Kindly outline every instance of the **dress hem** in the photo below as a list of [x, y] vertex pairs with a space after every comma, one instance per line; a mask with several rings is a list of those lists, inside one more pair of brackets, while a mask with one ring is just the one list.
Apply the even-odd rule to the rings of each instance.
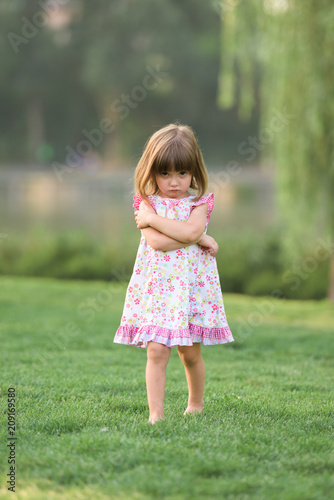
[[217, 328], [203, 327], [198, 325], [190, 324], [188, 328], [171, 329], [153, 325], [147, 325], [139, 327], [120, 326], [117, 331], [113, 342], [125, 345], [131, 345], [142, 348], [146, 348], [149, 341], [154, 341], [165, 345], [168, 347], [179, 346], [190, 346], [194, 343], [201, 343], [204, 345], [213, 345], [229, 343], [235, 341], [228, 326]]

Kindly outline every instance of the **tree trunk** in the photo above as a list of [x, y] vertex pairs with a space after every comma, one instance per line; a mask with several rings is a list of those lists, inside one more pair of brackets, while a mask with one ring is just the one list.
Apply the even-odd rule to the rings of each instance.
[[334, 250], [332, 250], [330, 266], [329, 289], [328, 287], [328, 299], [332, 302], [334, 303]]
[[120, 135], [118, 130], [119, 124], [119, 118], [118, 114], [112, 111], [111, 106], [113, 101], [110, 95], [102, 94], [99, 98], [97, 103], [100, 119], [104, 119], [106, 118], [111, 119], [114, 128], [112, 132], [103, 134], [103, 140], [102, 147], [104, 163], [109, 167], [116, 169], [120, 166], [121, 152], [121, 146]]
[[31, 97], [27, 104], [27, 123], [29, 146], [29, 159], [32, 161], [37, 161], [36, 154], [38, 148], [42, 145], [45, 140], [45, 129], [43, 113], [43, 105], [41, 99], [35, 97]]

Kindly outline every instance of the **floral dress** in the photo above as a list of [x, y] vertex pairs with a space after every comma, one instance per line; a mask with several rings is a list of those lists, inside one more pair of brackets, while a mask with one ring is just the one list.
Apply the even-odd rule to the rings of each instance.
[[[223, 344], [234, 340], [226, 319], [216, 260], [207, 249], [195, 243], [183, 248], [166, 252], [154, 250], [148, 243], [142, 234], [134, 268], [127, 290], [121, 323], [115, 335], [114, 342], [145, 348], [150, 340], [171, 347], [176, 345], [189, 346], [199, 342], [205, 345]], [[206, 230], [214, 204], [214, 197], [211, 193], [194, 202], [195, 195], [180, 199], [164, 198], [153, 194], [147, 198], [158, 215], [180, 221], [187, 221], [193, 208], [201, 204], [208, 203]], [[134, 198], [134, 207], [137, 211], [142, 198], [138, 194]]]

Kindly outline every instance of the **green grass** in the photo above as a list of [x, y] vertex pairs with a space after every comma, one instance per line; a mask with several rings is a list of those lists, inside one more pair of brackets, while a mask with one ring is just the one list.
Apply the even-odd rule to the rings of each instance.
[[145, 383], [146, 350], [113, 344], [113, 337], [121, 317], [126, 285], [97, 282], [71, 282], [42, 279], [2, 277], [0, 282], [1, 328], [1, 367], [0, 371], [1, 417], [0, 498], [13, 498], [6, 488], [7, 458], [7, 388], [16, 387], [16, 448], [17, 468], [16, 499], [57, 499], [181, 500], [185, 499], [264, 500], [314, 500], [331, 498], [334, 489], [333, 412], [334, 309], [327, 301], [313, 302], [284, 301], [225, 294], [225, 306], [230, 325], [237, 341], [233, 344], [202, 348], [206, 371], [205, 409], [202, 414], [183, 417], [187, 399], [187, 388], [183, 368], [174, 347], [168, 367], [165, 406], [166, 420], [151, 427], [147, 422], [148, 414]]

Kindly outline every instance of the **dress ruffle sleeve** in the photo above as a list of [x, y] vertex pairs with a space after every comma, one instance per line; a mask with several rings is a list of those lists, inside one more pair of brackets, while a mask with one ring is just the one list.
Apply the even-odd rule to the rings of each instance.
[[133, 202], [133, 207], [135, 210], [139, 210], [139, 206], [142, 200], [142, 197], [138, 194], [136, 194], [133, 198], [134, 204]]
[[209, 221], [212, 211], [214, 207], [214, 195], [213, 193], [209, 193], [192, 204], [191, 211], [195, 207], [205, 203], [208, 203], [208, 210], [206, 220], [207, 218], [207, 222]]
[[[141, 202], [143, 199], [139, 194], [135, 194], [137, 195], [134, 195], [133, 200], [134, 200], [133, 207], [135, 210], [139, 210], [139, 206]], [[156, 209], [156, 200], [154, 195], [149, 195], [148, 198], [149, 202], [153, 208], [155, 211]]]

